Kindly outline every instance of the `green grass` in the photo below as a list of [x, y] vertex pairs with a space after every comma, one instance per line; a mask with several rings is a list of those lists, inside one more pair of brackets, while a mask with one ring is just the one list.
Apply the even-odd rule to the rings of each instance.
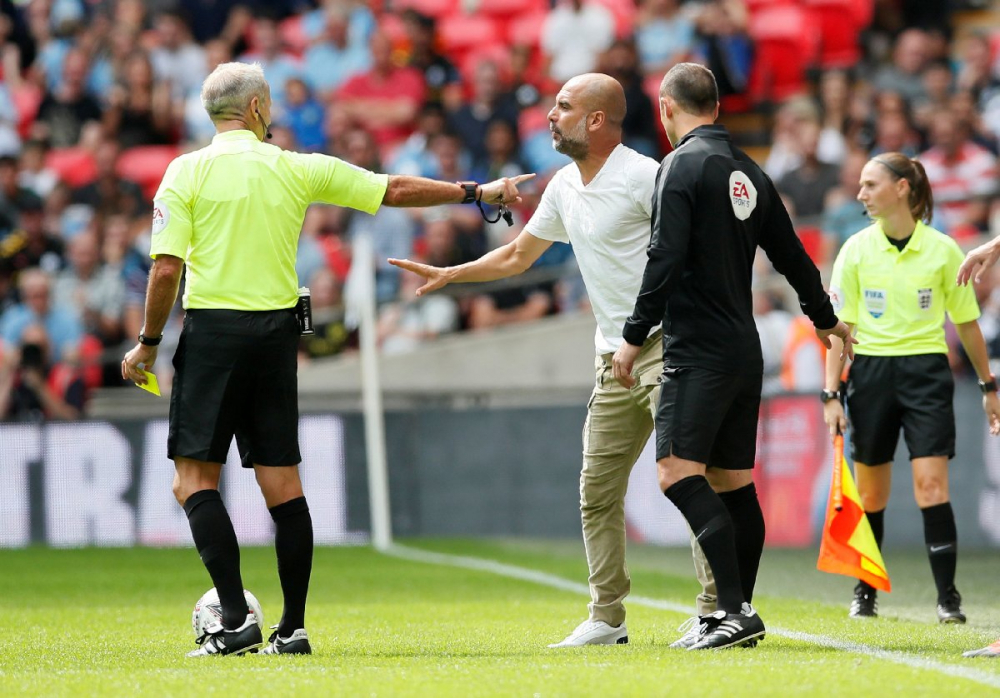
[[[189, 623], [191, 605], [210, 584], [194, 550], [21, 550], [0, 553], [0, 695], [137, 695], [554, 696], [759, 695], [983, 695], [1000, 692], [986, 684], [1000, 682], [1000, 660], [965, 660], [959, 653], [1000, 636], [1000, 580], [995, 553], [961, 555], [959, 579], [970, 621], [966, 627], [939, 627], [934, 621], [934, 593], [924, 555], [889, 551], [886, 558], [897, 590], [882, 599], [879, 621], [850, 621], [844, 615], [852, 584], [848, 579], [815, 572], [815, 552], [767, 551], [762, 565], [757, 606], [771, 630], [799, 631], [898, 652], [932, 667], [914, 668], [876, 657], [813, 645], [771, 632], [758, 649], [708, 653], [684, 653], [667, 649], [685, 615], [629, 603], [630, 646], [551, 651], [544, 645], [560, 639], [585, 617], [587, 597], [485, 572], [399, 560], [362, 548], [317, 549], [309, 609], [309, 632], [316, 654], [310, 657], [183, 658], [194, 645]], [[547, 572], [581, 584], [587, 577], [580, 543], [533, 541], [411, 541], [409, 545], [435, 551], [485, 558]], [[632, 546], [629, 557], [635, 595], [690, 604], [697, 589], [687, 551]], [[244, 582], [260, 598], [269, 622], [276, 621], [281, 599], [271, 549], [246, 549], [243, 554]], [[949, 666], [969, 672], [979, 681], [944, 674]]]

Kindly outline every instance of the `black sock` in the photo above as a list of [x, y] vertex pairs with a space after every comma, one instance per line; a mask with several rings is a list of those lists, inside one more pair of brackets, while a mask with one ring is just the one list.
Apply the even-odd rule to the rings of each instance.
[[202, 561], [209, 573], [219, 596], [223, 615], [222, 621], [225, 628], [236, 629], [245, 622], [248, 612], [240, 570], [240, 552], [235, 532], [227, 510], [217, 490], [201, 490], [188, 497], [184, 505], [194, 541]]
[[734, 531], [735, 543], [744, 599], [748, 602], [752, 601], [756, 579], [765, 539], [765, 524], [754, 482], [738, 489], [718, 494], [730, 515]]
[[[885, 509], [873, 512], [869, 511], [864, 512], [869, 522], [878, 548], [881, 552], [884, 535], [884, 521]], [[859, 580], [859, 584], [863, 586], [870, 592], [876, 590], [872, 586], [863, 581]]]
[[304, 616], [313, 556], [313, 532], [311, 516], [304, 496], [286, 502], [269, 509], [276, 528], [275, 545], [279, 577], [284, 599], [283, 615], [277, 629], [280, 637], [288, 637], [296, 630], [304, 627]]
[[744, 600], [732, 521], [725, 506], [703, 475], [685, 477], [668, 488], [663, 492], [677, 507], [685, 517], [701, 546], [715, 578], [717, 588], [718, 608], [728, 613], [741, 613]]
[[950, 502], [921, 509], [924, 522], [924, 533], [931, 567], [938, 593], [939, 602], [946, 598], [953, 588], [957, 562], [957, 531], [954, 514]]

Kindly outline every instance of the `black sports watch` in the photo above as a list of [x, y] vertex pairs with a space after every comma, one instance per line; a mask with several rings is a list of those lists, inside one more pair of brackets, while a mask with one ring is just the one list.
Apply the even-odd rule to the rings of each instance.
[[997, 392], [998, 386], [995, 377], [991, 376], [989, 381], [978, 380], [978, 385], [980, 390], [983, 394], [987, 394], [991, 392]]
[[823, 389], [820, 394], [821, 401], [825, 404], [833, 400], [840, 400], [841, 395], [839, 390], [833, 391]]
[[473, 181], [460, 181], [455, 183], [457, 184], [465, 189], [465, 196], [461, 203], [466, 204], [477, 202], [477, 189], [479, 186], [477, 182]]
[[149, 337], [141, 333], [138, 336], [138, 342], [143, 345], [148, 346], [158, 346], [162, 342], [163, 336], [161, 335], [158, 337]]

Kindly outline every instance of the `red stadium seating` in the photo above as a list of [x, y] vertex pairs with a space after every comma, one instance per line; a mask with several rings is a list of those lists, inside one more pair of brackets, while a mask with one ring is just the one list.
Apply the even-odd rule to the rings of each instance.
[[438, 26], [438, 38], [445, 53], [461, 62], [461, 57], [478, 46], [495, 43], [502, 41], [503, 35], [497, 23], [491, 18], [480, 15], [472, 15], [456, 14], [442, 19]]
[[775, 5], [762, 8], [750, 14], [748, 31], [756, 46], [755, 63], [751, 78], [750, 93], [756, 102], [780, 101], [805, 89], [805, 69], [814, 63], [818, 46], [818, 32], [804, 8], [790, 5]]
[[507, 26], [507, 36], [510, 44], [520, 46], [526, 45], [537, 49], [540, 43], [543, 24], [546, 16], [545, 12], [526, 14], [512, 19]]
[[116, 168], [119, 176], [135, 182], [141, 186], [144, 194], [148, 199], [152, 199], [169, 164], [180, 153], [176, 146], [137, 146], [124, 151], [120, 155]]
[[527, 14], [546, 14], [550, 4], [544, 0], [490, 0], [479, 5], [477, 12], [501, 18], [518, 18]]
[[397, 12], [402, 12], [406, 10], [411, 9], [429, 17], [435, 18], [440, 20], [455, 13], [458, 9], [458, 0], [396, 0], [393, 4], [393, 9]]
[[97, 174], [95, 161], [92, 152], [82, 147], [71, 147], [67, 148], [54, 149], [49, 152], [46, 159], [46, 166], [56, 172], [61, 180], [71, 187], [80, 187], [93, 181]]
[[498, 43], [491, 43], [473, 49], [464, 55], [459, 66], [459, 71], [463, 81], [467, 86], [471, 86], [474, 80], [476, 66], [480, 61], [487, 60], [492, 61], [498, 68], [501, 81], [506, 84], [511, 80], [511, 54], [510, 49], [506, 44]]
[[308, 46], [309, 39], [304, 30], [303, 23], [303, 19], [304, 15], [293, 15], [281, 21], [279, 25], [279, 32], [283, 43], [286, 49], [297, 56], [301, 56]]
[[854, 66], [861, 57], [859, 42], [859, 33], [862, 26], [858, 22], [854, 0], [804, 0], [810, 14], [810, 21], [820, 28], [819, 65], [822, 69]]
[[597, 0], [613, 13], [615, 20], [616, 36], [619, 38], [625, 38], [632, 35], [634, 28], [637, 11], [636, 3], [632, 0]]

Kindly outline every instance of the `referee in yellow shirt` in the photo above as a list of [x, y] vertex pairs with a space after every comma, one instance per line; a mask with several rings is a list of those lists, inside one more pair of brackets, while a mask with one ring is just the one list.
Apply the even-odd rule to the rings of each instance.
[[488, 184], [440, 182], [423, 178], [374, 174], [326, 155], [289, 152], [263, 142], [270, 128], [271, 93], [259, 64], [226, 63], [217, 67], [204, 81], [200, 98], [218, 131], [209, 147], [179, 157], [169, 165], [154, 200], [150, 272], [142, 334], [122, 362], [122, 378], [145, 383], [139, 367], [151, 367], [186, 263], [184, 328], [173, 360], [175, 372], [170, 402], [168, 456], [175, 461], [174, 495], [186, 511], [196, 547], [219, 593], [222, 619], [188, 656], [243, 653], [256, 650], [264, 640], [244, 601], [239, 549], [233, 526], [218, 490], [221, 469], [234, 435], [245, 467], [252, 467], [276, 527], [275, 544], [284, 602], [283, 616], [263, 651], [269, 654], [310, 654], [304, 619], [313, 548], [312, 524], [298, 473], [299, 463], [296, 354], [300, 331], [297, 315], [298, 285], [294, 267], [299, 234], [307, 207], [314, 202], [345, 206], [372, 214], [381, 206], [428, 206], [453, 203], [518, 201], [517, 184], [532, 175], [498, 180]]
[[[977, 321], [980, 312], [972, 289], [954, 283], [964, 256], [953, 239], [928, 226], [933, 207], [932, 193], [922, 164], [899, 153], [886, 153], [869, 160], [862, 172], [858, 197], [875, 223], [849, 238], [840, 251], [834, 266], [830, 292], [839, 318], [856, 328], [858, 344], [845, 388], [858, 492], [880, 548], [884, 531], [884, 514], [890, 492], [892, 462], [901, 427], [912, 462], [914, 496], [923, 516], [925, 540], [938, 596], [937, 613], [940, 623], [965, 623], [960, 594], [954, 585], [957, 556], [957, 531], [948, 488], [948, 460], [955, 455], [954, 384], [948, 361], [944, 324], [946, 310], [977, 374], [990, 430], [994, 435], [1000, 432], [1000, 407], [995, 379], [990, 374], [987, 349]], [[834, 346], [827, 356], [823, 414], [832, 434], [847, 427], [839, 391], [843, 365], [837, 339], [831, 336]], [[876, 589], [859, 580], [850, 609], [851, 617], [877, 616]]]

